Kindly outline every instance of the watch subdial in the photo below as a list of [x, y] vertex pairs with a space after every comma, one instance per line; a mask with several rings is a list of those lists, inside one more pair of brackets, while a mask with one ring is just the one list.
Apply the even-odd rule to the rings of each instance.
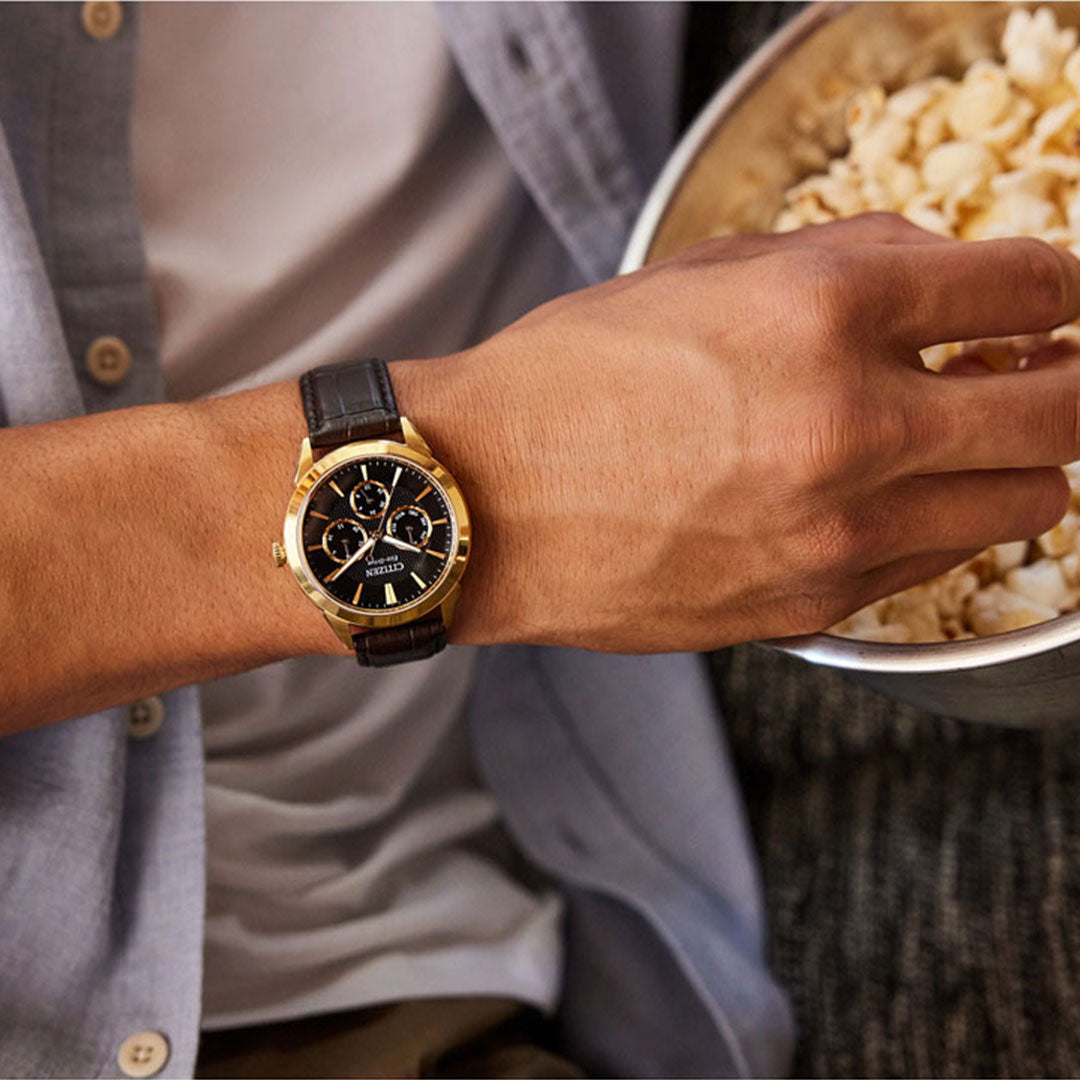
[[339, 564], [345, 563], [367, 541], [367, 533], [363, 526], [355, 520], [342, 518], [332, 521], [325, 528], [322, 535], [322, 548], [329, 558]]
[[432, 523], [427, 513], [418, 505], [407, 505], [394, 511], [388, 520], [387, 531], [388, 535], [401, 542], [417, 548], [423, 548], [431, 537]]
[[349, 502], [352, 509], [360, 518], [371, 519], [379, 518], [387, 508], [390, 496], [389, 491], [381, 481], [368, 479], [357, 484], [350, 493]]

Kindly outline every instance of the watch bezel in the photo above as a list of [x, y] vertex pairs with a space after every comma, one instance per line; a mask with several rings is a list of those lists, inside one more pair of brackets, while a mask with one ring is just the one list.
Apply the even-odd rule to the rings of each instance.
[[[351, 625], [371, 629], [402, 625], [419, 619], [442, 605], [458, 585], [467, 565], [471, 540], [470, 520], [463, 493], [451, 473], [433, 457], [410, 445], [390, 440], [369, 440], [344, 445], [326, 453], [298, 478], [286, 512], [283, 537], [287, 563], [298, 583], [310, 600], [326, 614]], [[345, 605], [324, 591], [315, 580], [303, 556], [301, 536], [303, 513], [311, 493], [321, 478], [342, 465], [374, 457], [398, 459], [421, 469], [435, 481], [446, 495], [454, 520], [456, 538], [453, 551], [441, 576], [432, 587], [415, 600], [390, 611], [375, 612]]]

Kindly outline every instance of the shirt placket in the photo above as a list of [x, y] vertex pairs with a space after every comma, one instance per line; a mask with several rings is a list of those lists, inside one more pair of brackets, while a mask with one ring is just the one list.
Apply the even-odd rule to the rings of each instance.
[[543, 4], [491, 4], [445, 3], [438, 8], [446, 36], [463, 76], [524, 182], [581, 270], [591, 282], [603, 279], [614, 271], [643, 195], [589, 46], [580, 17], [571, 4], [554, 2]]
[[62, 5], [59, 12], [60, 30], [49, 120], [48, 219], [46, 245], [49, 272], [86, 411], [95, 412], [159, 400], [163, 391], [157, 353], [157, 331], [135, 204], [130, 148], [130, 114], [137, 27], [137, 5], [93, 0], [82, 5]]

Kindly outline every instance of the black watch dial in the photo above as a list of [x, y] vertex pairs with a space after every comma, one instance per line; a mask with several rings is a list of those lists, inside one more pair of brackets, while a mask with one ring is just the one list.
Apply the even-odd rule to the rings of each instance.
[[444, 491], [426, 471], [406, 461], [388, 456], [378, 456], [344, 464], [322, 476], [311, 492], [301, 517], [302, 548], [312, 577], [326, 593], [344, 605], [372, 612], [383, 612], [414, 603], [438, 583], [452, 560], [456, 540], [452, 514]]

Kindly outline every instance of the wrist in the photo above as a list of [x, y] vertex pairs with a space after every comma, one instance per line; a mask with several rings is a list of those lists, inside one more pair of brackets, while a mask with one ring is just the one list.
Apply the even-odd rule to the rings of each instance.
[[450, 636], [451, 643], [489, 644], [522, 640], [517, 574], [506, 541], [506, 511], [502, 504], [502, 466], [508, 455], [501, 429], [500, 398], [488, 368], [470, 350], [431, 360], [394, 362], [388, 366], [401, 413], [410, 419], [431, 447], [435, 457], [447, 468], [463, 489], [472, 521], [472, 546], [468, 570], [462, 582]]
[[[254, 587], [245, 590], [248, 606], [247, 633], [254, 649], [266, 652], [257, 662], [299, 655], [320, 654], [344, 655], [347, 651], [315, 609], [273, 563], [269, 546], [281, 533], [281, 523], [290, 494], [301, 441], [308, 433], [297, 382], [291, 380], [198, 403], [196, 420], [206, 445], [215, 447], [217, 457], [227, 470], [217, 488], [232, 498], [236, 491], [246, 492], [242, 510], [250, 543], [236, 545], [234, 534], [223, 538], [219, 562]], [[242, 558], [244, 567], [231, 565]]]

